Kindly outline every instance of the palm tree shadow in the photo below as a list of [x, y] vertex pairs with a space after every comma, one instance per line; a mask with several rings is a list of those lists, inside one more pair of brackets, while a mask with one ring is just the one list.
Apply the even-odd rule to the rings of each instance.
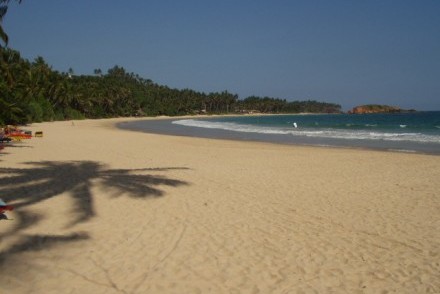
[[163, 196], [164, 192], [159, 186], [178, 186], [187, 185], [186, 182], [158, 175], [144, 174], [148, 172], [166, 171], [173, 169], [188, 169], [175, 167], [167, 168], [119, 169], [107, 169], [102, 164], [90, 161], [72, 162], [30, 162], [25, 164], [34, 166], [28, 169], [0, 168], [0, 192], [4, 201], [13, 203], [17, 209], [24, 208], [45, 200], [55, 197], [65, 192], [69, 193], [74, 201], [72, 209], [75, 215], [72, 225], [88, 220], [95, 215], [91, 188], [95, 180], [101, 181], [104, 186], [113, 190], [115, 194], [123, 194], [138, 198], [154, 197]]
[[31, 168], [0, 168], [0, 196], [6, 203], [14, 205], [16, 212], [16, 217], [14, 226], [12, 230], [0, 233], [0, 240], [15, 235], [22, 234], [21, 239], [7, 249], [0, 253], [0, 269], [4, 266], [7, 259], [16, 256], [25, 251], [35, 251], [71, 242], [85, 240], [89, 238], [88, 234], [83, 232], [66, 235], [27, 235], [21, 232], [29, 227], [36, 226], [45, 216], [33, 213], [29, 209], [35, 204], [56, 197], [67, 192], [73, 200], [73, 204], [71, 208], [73, 217], [69, 225], [71, 227], [79, 223], [89, 221], [95, 214], [94, 200], [91, 190], [96, 181], [105, 186], [112, 192], [112, 196], [125, 195], [136, 198], [147, 198], [164, 196], [164, 192], [161, 187], [166, 186], [177, 187], [189, 184], [186, 182], [155, 174], [155, 172], [164, 172], [174, 169], [188, 169], [179, 167], [159, 168], [127, 169], [109, 169], [97, 162], [89, 161], [61, 162], [46, 161], [42, 162], [30, 162], [26, 163]]
[[63, 243], [77, 241], [85, 240], [89, 239], [89, 234], [82, 232], [78, 232], [76, 233], [71, 233], [67, 235], [27, 235], [23, 236], [20, 240], [8, 249], [0, 253], [0, 269], [9, 257], [10, 259], [13, 255], [17, 255], [24, 252], [46, 250], [54, 246], [59, 245]]

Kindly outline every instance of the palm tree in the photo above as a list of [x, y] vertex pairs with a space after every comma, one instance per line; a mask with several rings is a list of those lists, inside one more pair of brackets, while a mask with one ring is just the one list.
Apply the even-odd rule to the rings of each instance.
[[6, 81], [9, 87], [12, 87], [15, 83], [14, 73], [14, 69], [18, 66], [20, 66], [21, 58], [20, 53], [17, 51], [6, 48], [1, 48], [0, 46], [0, 64], [1, 74], [0, 76]]
[[19, 53], [17, 51], [6, 48], [0, 47], [0, 120], [4, 123], [19, 123], [24, 121], [24, 106], [26, 105], [23, 101], [23, 90], [27, 84], [26, 80], [29, 72], [29, 64], [21, 58]]
[[[1, 26], [4, 17], [6, 14], [8, 9], [8, 5], [10, 1], [11, 0], [0, 0], [0, 38], [5, 44], [6, 47], [8, 43], [8, 36], [4, 30], [3, 29], [2, 24]], [[23, 1], [21, 0], [15, 0], [16, 2], [20, 3]], [[0, 46], [1, 48], [1, 44]]]
[[100, 77], [101, 75], [102, 77], [102, 70], [98, 68], [96, 69], [94, 69], [94, 74]]
[[10, 103], [6, 101], [2, 98], [0, 96], [0, 125], [5, 124], [11, 124], [21, 120], [21, 117], [23, 112], [21, 108], [17, 107], [14, 103]]

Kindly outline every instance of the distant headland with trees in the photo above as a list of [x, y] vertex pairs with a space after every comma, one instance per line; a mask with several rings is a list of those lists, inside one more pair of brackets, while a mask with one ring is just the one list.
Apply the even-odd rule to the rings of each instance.
[[367, 104], [369, 105], [363, 105], [354, 107], [352, 110], [348, 111], [349, 114], [362, 114], [383, 113], [395, 113], [409, 112], [413, 112], [417, 111], [413, 109], [408, 110], [402, 109], [400, 107], [385, 105], [371, 104]]

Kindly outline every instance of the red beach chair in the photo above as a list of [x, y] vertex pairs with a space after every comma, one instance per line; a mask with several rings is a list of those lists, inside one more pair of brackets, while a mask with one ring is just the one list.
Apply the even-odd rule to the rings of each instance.
[[14, 207], [10, 205], [6, 205], [4, 206], [0, 206], [0, 214], [1, 214], [7, 211], [11, 211], [15, 208]]
[[0, 197], [0, 214], [2, 214], [6, 211], [11, 211], [15, 208], [13, 206], [9, 205], [7, 205]]

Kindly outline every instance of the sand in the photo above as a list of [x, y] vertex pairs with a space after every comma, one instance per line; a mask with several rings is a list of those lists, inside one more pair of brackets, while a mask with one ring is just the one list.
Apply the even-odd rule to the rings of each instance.
[[12, 220], [0, 220], [0, 293], [440, 293], [440, 156], [332, 148], [289, 146], [264, 143], [231, 141], [146, 134], [116, 129], [113, 124], [127, 119], [108, 119], [34, 124], [27, 129], [43, 132], [43, 137], [23, 141], [0, 151], [0, 197], [17, 208], [5, 214]]

